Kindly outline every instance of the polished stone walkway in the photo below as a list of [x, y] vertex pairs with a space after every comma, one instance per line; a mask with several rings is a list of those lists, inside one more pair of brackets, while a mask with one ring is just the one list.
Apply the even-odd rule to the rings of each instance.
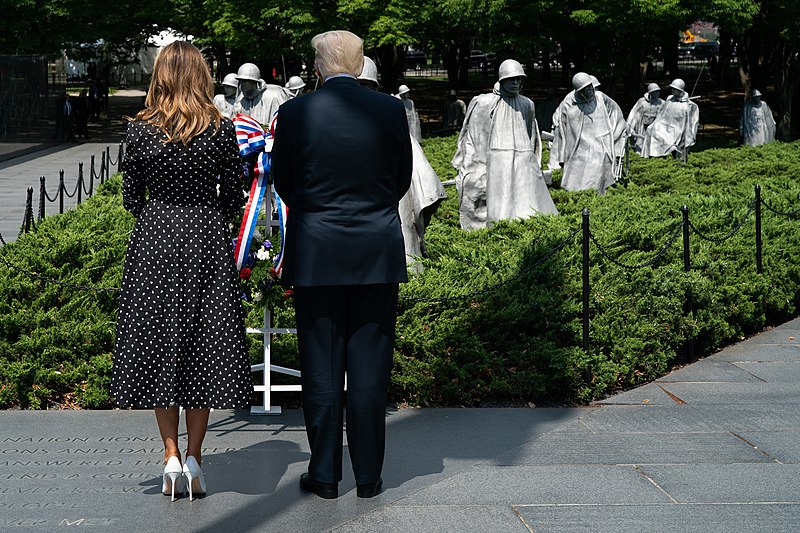
[[0, 411], [0, 531], [57, 531], [75, 529], [109, 532], [191, 531], [206, 532], [566, 532], [797, 532], [800, 513], [800, 319], [795, 319], [648, 384], [586, 408], [518, 409], [408, 409], [388, 411], [388, 446], [384, 471], [385, 491], [373, 500], [357, 499], [347, 458], [338, 500], [324, 500], [301, 492], [297, 483], [309, 457], [300, 411], [288, 410], [278, 417], [254, 417], [244, 412], [213, 412], [203, 463], [209, 486], [208, 496], [190, 503], [186, 497], [173, 503], [159, 494], [162, 450], [152, 413], [131, 411]]

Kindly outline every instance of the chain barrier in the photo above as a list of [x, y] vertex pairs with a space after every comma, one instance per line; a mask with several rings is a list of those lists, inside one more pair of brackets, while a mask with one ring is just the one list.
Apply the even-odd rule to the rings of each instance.
[[[19, 230], [18, 237], [22, 235], [24, 233], [28, 219], [28, 211], [27, 206], [25, 212], [23, 216], [23, 220]], [[3, 245], [7, 244], [3, 241], [2, 236], [0, 233], [0, 242], [1, 240]]]
[[8, 267], [12, 269], [25, 274], [35, 279], [37, 279], [46, 283], [50, 283], [69, 288], [81, 290], [88, 290], [98, 292], [119, 292], [121, 288], [113, 288], [89, 286], [74, 284], [61, 281], [41, 275], [13, 264], [8, 261], [4, 258], [0, 256], [0, 261]]
[[56, 193], [54, 193], [54, 197], [51, 198], [49, 194], [47, 192], [45, 184], [45, 178], [43, 175], [40, 180], [41, 180], [40, 193], [42, 193], [45, 198], [50, 202], [54, 202], [57, 201], [58, 197], [58, 187]]
[[674, 244], [684, 224], [682, 221], [673, 232], [663, 247], [650, 259], [644, 262], [634, 265], [623, 263], [611, 257], [607, 251], [602, 247], [593, 234], [589, 231], [589, 237], [603, 256], [605, 258], [612, 263], [622, 268], [633, 269], [643, 268], [652, 264], [665, 254], [668, 249]]
[[[606, 260], [619, 267], [629, 269], [637, 269], [652, 265], [670, 249], [677, 239], [685, 225], [702, 239], [711, 242], [720, 243], [732, 237], [742, 228], [759, 203], [774, 213], [783, 216], [794, 216], [800, 214], [800, 209], [787, 212], [782, 212], [771, 207], [762, 198], [758, 197], [749, 204], [747, 212], [731, 231], [722, 237], [711, 237], [703, 233], [687, 218], [676, 227], [664, 245], [649, 260], [636, 264], [628, 264], [613, 258], [599, 242], [592, 232], [588, 230], [588, 237]], [[477, 299], [486, 295], [505, 285], [512, 283], [542, 264], [564, 248], [581, 231], [582, 226], [573, 230], [570, 234], [533, 263], [508, 279], [467, 294], [441, 297], [416, 297], [400, 296], [399, 301], [411, 303], [442, 303]], [[12, 264], [0, 257], [1, 261], [7, 266], [41, 281], [75, 289], [103, 292], [119, 292], [119, 288], [96, 287], [73, 284], [46, 277]], [[34, 229], [36, 228], [31, 205], [26, 207], [20, 234], [29, 220]], [[80, 177], [73, 192], [69, 195], [61, 182], [62, 191], [70, 198], [74, 197], [80, 187], [84, 190], [84, 181]], [[50, 202], [57, 201], [58, 193], [52, 199], [46, 190], [44, 175], [42, 176], [40, 191]], [[94, 170], [94, 156], [92, 156], [91, 174], [93, 179], [97, 176]], [[0, 233], [0, 242], [4, 246], [6, 242]]]
[[114, 161], [111, 157], [110, 152], [109, 152], [107, 157], [109, 165], [112, 166], [117, 166], [119, 162], [121, 154], [121, 150], [119, 151], [118, 151], [116, 159]]
[[732, 230], [724, 236], [717, 238], [708, 236], [703, 233], [690, 221], [689, 223], [689, 227], [696, 235], [702, 239], [710, 242], [719, 243], [723, 242], [727, 240], [737, 233], [743, 226], [747, 219], [753, 212], [755, 210], [756, 200], [753, 200], [750, 205], [747, 212]]
[[95, 168], [95, 156], [93, 153], [90, 160], [90, 175], [92, 180], [96, 179], [100, 179], [100, 177], [97, 173], [96, 169]]
[[78, 179], [81, 184], [81, 188], [83, 192], [86, 196], [88, 198], [92, 196], [91, 178], [89, 181], [90, 182], [88, 188], [86, 181], [84, 171], [84, 166], [83, 162], [79, 162], [79, 166]]
[[77, 193], [79, 188], [77, 187], [81, 185], [81, 181], [80, 179], [76, 182], [76, 186], [71, 194], [67, 192], [67, 190], [65, 186], [64, 185], [63, 191], [65, 195], [69, 198], [73, 198]]
[[440, 303], [473, 299], [487, 294], [497, 289], [518, 279], [543, 263], [562, 249], [582, 230], [578, 228], [558, 244], [552, 248], [536, 261], [510, 278], [474, 292], [462, 295], [426, 298], [420, 297], [407, 297], [401, 296], [399, 299], [404, 302], [417, 303]]
[[784, 212], [775, 209], [765, 202], [762, 197], [761, 204], [765, 206], [768, 210], [778, 215], [792, 217], [800, 214], [800, 208], [792, 211]]
[[[38, 217], [39, 221], [45, 218], [45, 207], [46, 201], [53, 202], [59, 201], [60, 205], [59, 212], [63, 214], [63, 197], [74, 198], [77, 194], [77, 201], [80, 205], [84, 193], [87, 199], [93, 195], [94, 185], [94, 180], [98, 179], [103, 183], [104, 174], [108, 173], [111, 159], [110, 153], [106, 158], [106, 152], [110, 149], [107, 147], [102, 153], [103, 156], [99, 173], [95, 168], [95, 162], [96, 156], [92, 154], [91, 159], [88, 182], [84, 175], [84, 167], [83, 162], [79, 162], [78, 178], [72, 193], [68, 192], [64, 183], [64, 170], [59, 171], [59, 184], [55, 192], [51, 197], [46, 188], [46, 180], [45, 176], [40, 176]], [[119, 163], [122, 152], [122, 144], [121, 142], [117, 159]], [[28, 220], [27, 215], [25, 215], [21, 228], [25, 227]], [[31, 225], [35, 230], [36, 226], [31, 215]], [[20, 230], [20, 236], [24, 231], [24, 229]]]

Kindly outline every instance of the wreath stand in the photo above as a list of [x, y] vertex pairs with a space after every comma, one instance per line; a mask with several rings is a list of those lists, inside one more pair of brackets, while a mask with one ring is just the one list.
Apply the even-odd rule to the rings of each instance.
[[[247, 328], [246, 333], [263, 335], [263, 363], [251, 365], [251, 372], [263, 371], [263, 385], [254, 385], [254, 391], [263, 393], [262, 405], [251, 406], [250, 415], [282, 415], [282, 407], [271, 404], [271, 392], [278, 392], [301, 391], [301, 384], [288, 385], [272, 384], [271, 373], [275, 372], [300, 378], [301, 372], [297, 370], [271, 364], [271, 340], [273, 334], [297, 334], [296, 328], [275, 328], [272, 324], [272, 313], [265, 305], [263, 328]], [[268, 237], [272, 235], [274, 228], [278, 227], [278, 220], [273, 220], [272, 211], [274, 203], [274, 189], [271, 184], [264, 199], [263, 211], [266, 217], [265, 223], [266, 233]]]

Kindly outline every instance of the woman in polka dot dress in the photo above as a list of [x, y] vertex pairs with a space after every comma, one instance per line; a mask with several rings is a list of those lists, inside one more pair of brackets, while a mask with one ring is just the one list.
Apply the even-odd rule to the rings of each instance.
[[[205, 482], [200, 468], [202, 443], [207, 426], [210, 408], [243, 408], [249, 405], [250, 373], [245, 338], [244, 316], [227, 223], [242, 205], [241, 168], [232, 122], [222, 118], [212, 103], [213, 83], [201, 54], [192, 44], [177, 41], [164, 48], [157, 58], [144, 108], [128, 125], [122, 192], [124, 207], [137, 218], [127, 250], [121, 292], [111, 391], [116, 403], [123, 408], [154, 409], [165, 450], [164, 494], [181, 493], [184, 481], [188, 482], [190, 496], [205, 493]], [[185, 409], [188, 440], [185, 460], [182, 464], [178, 441], [179, 405]]]

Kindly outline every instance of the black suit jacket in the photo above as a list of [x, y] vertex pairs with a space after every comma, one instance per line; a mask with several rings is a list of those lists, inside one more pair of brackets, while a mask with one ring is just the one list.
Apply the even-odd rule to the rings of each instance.
[[317, 91], [287, 101], [279, 107], [272, 156], [272, 171], [277, 192], [289, 207], [282, 278], [284, 283], [300, 286], [348, 285], [395, 283], [407, 281], [404, 245], [397, 204], [410, 186], [412, 163], [410, 139], [404, 108], [400, 100], [361, 86], [354, 78], [340, 77], [330, 79]]

